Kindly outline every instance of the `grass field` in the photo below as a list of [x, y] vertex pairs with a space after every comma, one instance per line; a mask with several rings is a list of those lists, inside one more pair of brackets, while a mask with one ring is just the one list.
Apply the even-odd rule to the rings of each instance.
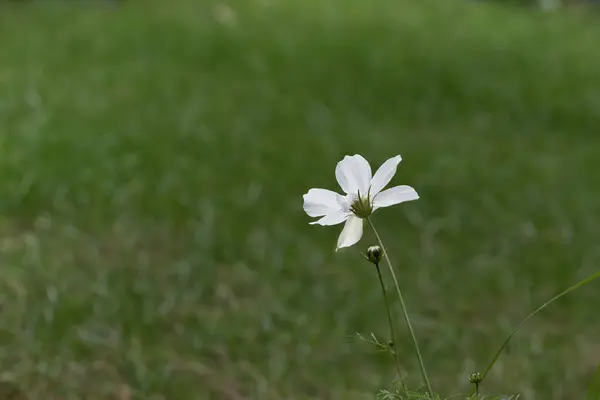
[[[393, 183], [414, 185], [422, 199], [376, 213], [373, 218], [393, 256], [433, 385], [445, 395], [468, 391], [468, 373], [482, 369], [515, 323], [558, 291], [600, 268], [600, 156], [600, 64], [598, 19], [579, 12], [551, 13], [464, 1], [304, 0], [158, 1], [139, 2], [35, 2], [0, 6], [0, 380], [17, 384], [32, 399], [368, 399], [393, 380], [392, 360], [353, 338], [354, 333], [388, 335], [376, 274], [358, 254], [375, 239], [367, 234], [358, 246], [334, 253], [339, 227], [309, 227], [300, 196], [312, 187], [336, 188], [334, 165], [346, 154], [362, 153], [374, 166], [399, 153], [404, 157]], [[492, 371], [483, 388], [490, 394], [521, 393], [521, 399], [582, 399], [600, 358], [599, 281], [555, 303], [520, 332]], [[420, 379], [409, 338], [403, 328], [398, 347], [411, 384]]]

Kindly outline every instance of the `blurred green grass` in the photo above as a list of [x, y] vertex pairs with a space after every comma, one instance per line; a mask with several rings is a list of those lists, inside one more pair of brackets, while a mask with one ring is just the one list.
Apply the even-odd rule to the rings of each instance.
[[[18, 383], [31, 398], [50, 399], [354, 399], [365, 399], [394, 378], [390, 360], [352, 338], [353, 333], [388, 333], [375, 274], [358, 254], [374, 238], [367, 235], [356, 249], [333, 253], [339, 228], [309, 227], [300, 196], [312, 187], [335, 188], [334, 165], [346, 154], [363, 153], [375, 166], [399, 152], [404, 158], [394, 182], [416, 186], [422, 199], [374, 215], [393, 256], [434, 385], [447, 395], [466, 390], [468, 373], [481, 369], [515, 323], [556, 292], [598, 269], [600, 218], [598, 158], [600, 111], [600, 56], [597, 52], [598, 21], [578, 12], [545, 14], [531, 10], [455, 1], [406, 2], [341, 0], [195, 2], [151, 0], [143, 3], [41, 2], [0, 6], [0, 339], [0, 379]], [[597, 287], [588, 287], [552, 306], [521, 332], [493, 370], [484, 388], [491, 393], [521, 393], [525, 399], [582, 398], [600, 359]], [[412, 383], [419, 376], [407, 335], [398, 346]]]

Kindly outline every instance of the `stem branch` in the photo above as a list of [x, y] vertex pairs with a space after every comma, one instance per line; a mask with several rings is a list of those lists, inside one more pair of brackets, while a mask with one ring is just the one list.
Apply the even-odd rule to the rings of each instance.
[[555, 296], [543, 304], [531, 313], [516, 326], [503, 343], [495, 354], [491, 361], [486, 368], [482, 375], [481, 383], [483, 381], [512, 337], [513, 337], [520, 328], [523, 325], [539, 312], [555, 301], [567, 294], [592, 281], [600, 277], [600, 271], [597, 272], [578, 282], [568, 288]]

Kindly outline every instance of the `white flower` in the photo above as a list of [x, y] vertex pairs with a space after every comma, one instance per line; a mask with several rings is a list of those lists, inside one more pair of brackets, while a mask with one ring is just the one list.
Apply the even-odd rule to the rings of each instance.
[[363, 219], [379, 208], [385, 207], [420, 198], [417, 193], [411, 186], [397, 186], [382, 191], [396, 173], [397, 166], [402, 159], [400, 155], [391, 158], [382, 164], [373, 177], [369, 163], [361, 155], [346, 156], [337, 164], [335, 172], [337, 181], [342, 189], [346, 194], [342, 195], [326, 189], [312, 188], [303, 196], [304, 202], [304, 210], [310, 217], [321, 217], [320, 219], [310, 223], [325, 226], [340, 224], [345, 221], [345, 225], [338, 239], [336, 251], [341, 248], [351, 246], [359, 241], [363, 232]]

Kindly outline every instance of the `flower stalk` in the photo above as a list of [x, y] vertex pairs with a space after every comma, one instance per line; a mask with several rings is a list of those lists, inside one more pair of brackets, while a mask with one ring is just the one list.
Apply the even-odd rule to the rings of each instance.
[[389, 347], [392, 354], [395, 360], [398, 376], [401, 380], [401, 366], [398, 351], [392, 347], [397, 344], [394, 325], [386, 289], [379, 265], [382, 257], [382, 248], [379, 246], [370, 246], [367, 250], [366, 259], [370, 262], [375, 265], [384, 300], [390, 331], [391, 341]]
[[433, 391], [426, 370], [415, 333], [408, 315], [405, 303], [393, 268], [389, 256], [381, 239], [375, 227], [370, 218], [366, 218], [378, 241], [382, 249], [391, 275], [400, 301], [401, 309], [411, 337], [412, 339], [415, 350], [421, 371], [422, 376], [430, 396], [433, 396]]

